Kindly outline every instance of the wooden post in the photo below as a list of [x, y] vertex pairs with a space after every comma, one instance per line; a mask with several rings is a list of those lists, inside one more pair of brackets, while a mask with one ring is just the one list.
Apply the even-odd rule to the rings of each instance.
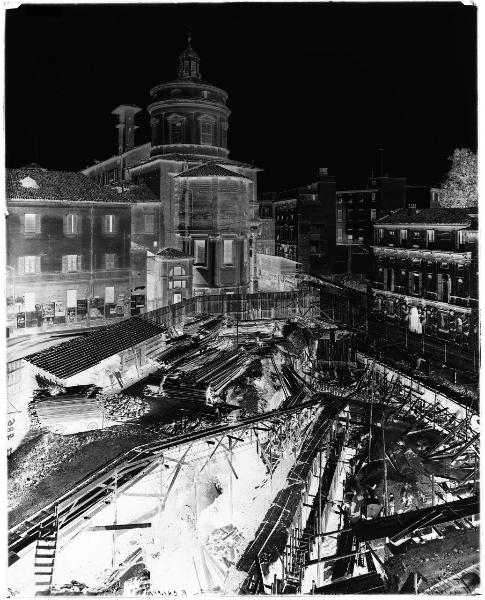
[[[116, 470], [115, 472], [115, 477], [113, 499], [113, 524], [116, 525], [117, 523], [117, 502], [118, 480], [118, 475]], [[112, 569], [114, 569], [116, 564], [116, 532], [114, 529], [112, 536]]]
[[387, 475], [387, 460], [386, 456], [385, 433], [385, 416], [383, 413], [382, 418], [382, 432], [383, 454], [384, 476], [384, 516], [388, 516], [388, 498]]

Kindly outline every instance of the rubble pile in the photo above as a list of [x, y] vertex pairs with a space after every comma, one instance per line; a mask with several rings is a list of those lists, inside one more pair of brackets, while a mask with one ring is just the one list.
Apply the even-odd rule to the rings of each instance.
[[235, 565], [247, 545], [248, 541], [244, 536], [234, 525], [231, 524], [224, 527], [216, 529], [209, 535], [206, 544], [206, 549], [215, 557], [219, 558], [228, 569]]
[[98, 400], [101, 404], [106, 418], [119, 421], [139, 418], [150, 413], [150, 404], [140, 397], [118, 394], [105, 394], [98, 396]]

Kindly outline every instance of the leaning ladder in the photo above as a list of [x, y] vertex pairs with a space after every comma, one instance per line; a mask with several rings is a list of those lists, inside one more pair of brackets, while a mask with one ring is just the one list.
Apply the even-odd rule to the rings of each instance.
[[36, 595], [49, 595], [51, 590], [54, 568], [57, 544], [58, 532], [58, 511], [56, 505], [54, 523], [48, 525], [40, 529], [36, 546], [34, 567]]

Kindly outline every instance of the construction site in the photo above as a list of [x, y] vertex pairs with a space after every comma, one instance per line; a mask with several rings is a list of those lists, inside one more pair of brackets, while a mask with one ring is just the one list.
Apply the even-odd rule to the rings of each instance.
[[14, 392], [18, 424], [9, 458], [9, 594], [13, 596], [50, 595], [90, 595], [111, 596], [209, 594], [266, 594], [270, 595], [402, 593], [439, 595], [480, 593], [479, 538], [479, 416], [477, 383], [435, 382], [432, 377], [393, 359], [396, 344], [363, 342], [359, 306], [344, 303], [308, 286], [300, 291], [197, 298], [141, 315], [37, 351], [16, 362], [19, 383]]

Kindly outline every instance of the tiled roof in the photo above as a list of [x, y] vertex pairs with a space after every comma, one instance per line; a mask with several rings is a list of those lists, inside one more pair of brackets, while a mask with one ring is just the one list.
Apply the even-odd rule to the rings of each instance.
[[186, 254], [182, 251], [178, 249], [170, 247], [165, 247], [158, 252], [157, 255], [163, 258], [172, 259], [186, 259], [191, 257]]
[[138, 185], [132, 185], [125, 189], [122, 197], [130, 202], [159, 202], [159, 199], [146, 184], [140, 184]]
[[[33, 164], [20, 169], [6, 169], [6, 193], [7, 199], [28, 199], [55, 200], [67, 202], [79, 201], [92, 202], [123, 202], [123, 198], [114, 190], [101, 186], [91, 179], [79, 172], [49, 171]], [[27, 179], [27, 185], [20, 183]]]
[[190, 178], [205, 177], [235, 177], [243, 179], [250, 179], [245, 176], [220, 166], [214, 162], [210, 162], [200, 166], [192, 168], [177, 175], [176, 177]]
[[476, 209], [460, 208], [437, 208], [419, 210], [412, 215], [408, 209], [401, 209], [386, 216], [377, 221], [378, 224], [469, 224], [471, 220], [470, 214], [476, 212]]
[[101, 361], [117, 353], [158, 335], [165, 331], [164, 327], [138, 317], [133, 317], [119, 323], [102, 328], [83, 337], [73, 339], [27, 356], [24, 359], [39, 368], [61, 379], [66, 379], [93, 367]]

